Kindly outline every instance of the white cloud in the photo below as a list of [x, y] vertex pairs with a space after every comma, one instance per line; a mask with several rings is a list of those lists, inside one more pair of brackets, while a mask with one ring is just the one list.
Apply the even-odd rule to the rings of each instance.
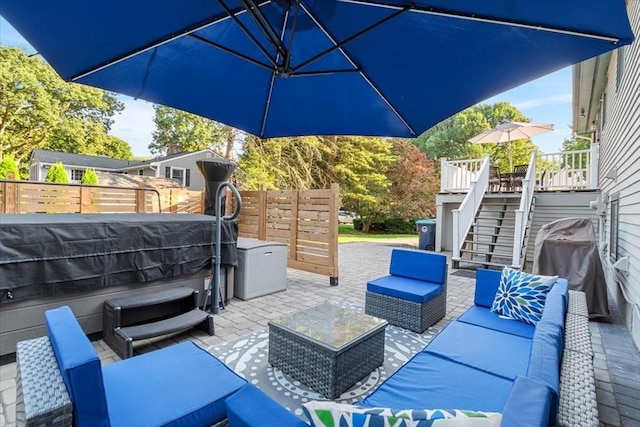
[[143, 101], [123, 96], [117, 98], [125, 104], [125, 109], [120, 113], [113, 117], [114, 123], [112, 126], [110, 133], [125, 141], [130, 145], [135, 156], [145, 156], [147, 157], [151, 155], [148, 146], [152, 141], [152, 134], [156, 128], [153, 121], [154, 115], [153, 104]]
[[521, 102], [517, 102], [513, 105], [520, 110], [525, 110], [538, 107], [551, 105], [566, 104], [571, 104], [572, 100], [572, 93], [563, 93], [561, 94], [553, 95], [530, 99]]

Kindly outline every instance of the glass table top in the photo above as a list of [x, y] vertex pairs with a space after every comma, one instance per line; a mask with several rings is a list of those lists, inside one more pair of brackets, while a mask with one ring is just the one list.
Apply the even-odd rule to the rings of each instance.
[[353, 308], [340, 306], [334, 303], [327, 302], [311, 308], [287, 315], [269, 322], [270, 324], [275, 325], [289, 331], [309, 338], [321, 344], [336, 348], [340, 348], [378, 329], [386, 327], [387, 321], [360, 312]]

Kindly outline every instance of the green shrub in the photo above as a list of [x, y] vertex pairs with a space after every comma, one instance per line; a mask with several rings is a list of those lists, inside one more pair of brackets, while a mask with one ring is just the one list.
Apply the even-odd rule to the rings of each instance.
[[0, 163], [0, 179], [8, 179], [10, 173], [14, 174], [13, 175], [12, 179], [16, 180], [20, 180], [20, 175], [18, 167], [13, 158], [9, 156], [5, 156]]
[[98, 185], [98, 179], [97, 175], [93, 169], [86, 169], [84, 173], [81, 182], [81, 184], [88, 185]]
[[68, 183], [69, 179], [66, 171], [62, 163], [58, 162], [50, 167], [44, 182], [59, 183]]
[[362, 231], [363, 225], [363, 223], [361, 219], [359, 218], [354, 218], [353, 221], [353, 226], [354, 230], [361, 231]]

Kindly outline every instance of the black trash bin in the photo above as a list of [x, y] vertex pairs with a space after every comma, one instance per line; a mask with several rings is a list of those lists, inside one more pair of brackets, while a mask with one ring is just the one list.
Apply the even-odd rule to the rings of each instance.
[[431, 219], [427, 219], [425, 220], [417, 220], [416, 222], [417, 230], [419, 237], [418, 249], [434, 251], [435, 249], [436, 221]]

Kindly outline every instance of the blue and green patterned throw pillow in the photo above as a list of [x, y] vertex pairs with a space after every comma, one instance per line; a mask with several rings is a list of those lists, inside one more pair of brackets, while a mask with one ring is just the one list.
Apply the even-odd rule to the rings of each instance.
[[529, 324], [536, 325], [541, 318], [547, 294], [559, 276], [547, 276], [533, 275], [504, 266], [502, 272], [499, 286], [490, 310], [508, 318], [518, 320]]
[[500, 427], [502, 418], [501, 413], [463, 410], [443, 409], [414, 409], [366, 408], [326, 401], [313, 401], [303, 404], [303, 410], [313, 427], [447, 427]]

